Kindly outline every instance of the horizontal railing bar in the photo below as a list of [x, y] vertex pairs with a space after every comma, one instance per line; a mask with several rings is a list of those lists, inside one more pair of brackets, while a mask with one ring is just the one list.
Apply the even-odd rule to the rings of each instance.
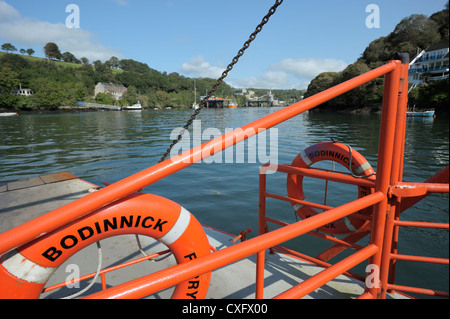
[[328, 206], [311, 202], [306, 201], [297, 199], [274, 194], [266, 192], [264, 195], [267, 197], [284, 201], [290, 202], [294, 204], [301, 204], [299, 205], [307, 206], [320, 209], [321, 210], [329, 210], [333, 208], [333, 207]]
[[[363, 249], [361, 248], [365, 247], [357, 244], [347, 242], [336, 237], [331, 236], [326, 234], [320, 233], [316, 231], [313, 231], [306, 234], [326, 240], [345, 247], [357, 250]], [[266, 221], [283, 226], [285, 226], [290, 225], [267, 217], [266, 216]]]
[[395, 220], [393, 224], [397, 226], [410, 227], [429, 228], [448, 229], [449, 229], [449, 224], [443, 223], [423, 222], [415, 221]]
[[366, 292], [364, 293], [357, 298], [358, 299], [375, 299], [373, 295], [369, 292]]
[[387, 195], [377, 192], [338, 207], [287, 226], [245, 241], [218, 251], [209, 255], [199, 258], [188, 263], [183, 263], [147, 276], [134, 280], [95, 294], [88, 296], [88, 298], [96, 299], [107, 298], [142, 298], [156, 292], [176, 285], [191, 278], [207, 273], [262, 251], [309, 232], [333, 221], [344, 217], [385, 200]]
[[449, 259], [432, 257], [421, 256], [417, 256], [400, 254], [391, 254], [391, 259], [407, 261], [423, 262], [427, 263], [444, 264], [449, 264]]
[[67, 224], [135, 192], [139, 191], [156, 182], [212, 155], [236, 144], [298, 115], [359, 86], [397, 69], [398, 61], [391, 61], [386, 64], [368, 72], [280, 110], [208, 142], [137, 173], [77, 200], [6, 232], [0, 234], [0, 256], [14, 248], [29, 242], [42, 235], [56, 230]]
[[387, 288], [390, 290], [407, 292], [412, 293], [416, 293], [426, 295], [442, 297], [447, 298], [449, 297], [449, 292], [440, 291], [424, 288], [412, 287], [393, 284], [387, 284]]
[[338, 262], [332, 266], [309, 278], [292, 288], [275, 297], [275, 299], [295, 299], [302, 298], [333, 279], [377, 253], [379, 249], [376, 245], [371, 244], [354, 253], [350, 256]]
[[449, 184], [441, 183], [422, 183], [400, 182], [395, 185], [396, 187], [400, 187], [402, 186], [419, 188], [420, 187], [426, 187], [428, 193], [449, 193]]
[[[145, 261], [158, 257], [171, 252], [171, 250], [166, 250], [150, 255], [146, 256], [127, 262], [118, 265], [103, 269], [99, 272], [99, 275], [102, 275], [106, 273], [110, 272], [139, 263]], [[67, 284], [68, 283], [64, 282], [62, 283], [47, 287], [43, 290], [43, 294], [44, 293], [63, 287], [67, 285]], [[72, 283], [80, 282], [88, 279], [91, 278], [95, 277], [96, 273], [91, 273], [74, 279]]]
[[266, 164], [261, 167], [260, 172], [263, 174], [269, 171], [276, 171], [285, 173], [301, 175], [306, 177], [310, 177], [320, 179], [349, 184], [371, 188], [375, 188], [375, 179], [363, 178], [356, 178], [349, 174], [344, 172], [335, 172], [320, 169], [310, 168], [302, 168], [294, 167], [287, 165], [279, 165], [275, 168], [271, 168]]
[[[363, 248], [363, 246], [352, 243], [347, 242], [336, 237], [314, 231], [313, 231], [306, 234], [329, 241], [346, 247], [358, 250], [362, 248]], [[283, 222], [269, 217], [265, 217], [264, 220], [267, 222], [278, 225], [284, 227], [290, 225], [289, 223]]]
[[[307, 261], [322, 267], [327, 268], [332, 266], [333, 265], [324, 261], [293, 250], [287, 248], [283, 246], [275, 246], [274, 249], [282, 253], [286, 254], [291, 255], [296, 258]], [[347, 272], [342, 273], [342, 274], [351, 278], [362, 281], [364, 280], [364, 276], [359, 275], [359, 274], [348, 272]]]

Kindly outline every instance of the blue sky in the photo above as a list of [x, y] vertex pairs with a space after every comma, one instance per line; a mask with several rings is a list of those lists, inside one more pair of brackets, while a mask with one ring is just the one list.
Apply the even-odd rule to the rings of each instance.
[[[47, 42], [55, 42], [62, 52], [70, 51], [80, 58], [84, 56], [93, 61], [99, 59], [104, 61], [113, 56], [132, 59], [148, 64], [151, 68], [168, 73], [175, 72], [190, 77], [208, 77], [217, 78], [267, 12], [275, 0], [52, 0], [0, 0], [0, 43], [10, 42], [20, 49], [34, 48], [37, 56], [44, 56], [42, 48]], [[447, 0], [293, 0], [285, 0], [229, 76], [226, 82], [235, 87], [282, 88], [305, 89], [311, 80], [320, 73], [326, 71], [340, 71], [359, 57], [370, 42], [382, 36], [388, 35], [403, 18], [415, 14], [424, 14], [428, 16], [443, 9]], [[70, 29], [65, 26], [67, 16], [66, 6], [70, 4], [76, 4], [80, 10], [80, 29]], [[380, 11], [380, 28], [367, 28], [366, 19], [369, 15], [365, 8], [371, 4], [376, 4]]]

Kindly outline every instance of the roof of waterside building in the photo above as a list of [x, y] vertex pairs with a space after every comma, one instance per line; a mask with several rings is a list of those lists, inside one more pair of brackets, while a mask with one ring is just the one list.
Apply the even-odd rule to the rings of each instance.
[[110, 87], [119, 88], [123, 89], [126, 88], [125, 86], [121, 84], [107, 83], [103, 82], [99, 82], [99, 84], [101, 84], [106, 87]]
[[425, 52], [429, 52], [438, 50], [442, 49], [449, 48], [449, 43], [447, 42], [440, 42], [442, 43], [434, 44], [428, 47], [425, 51]]

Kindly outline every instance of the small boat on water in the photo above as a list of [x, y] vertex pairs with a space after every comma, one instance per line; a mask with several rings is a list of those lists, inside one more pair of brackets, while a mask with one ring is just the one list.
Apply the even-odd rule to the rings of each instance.
[[229, 108], [237, 108], [237, 103], [234, 101], [230, 101], [228, 107]]
[[410, 117], [434, 117], [435, 113], [435, 111], [433, 110], [428, 110], [430, 111], [418, 112], [413, 111], [407, 112], [407, 116]]
[[127, 106], [122, 108], [122, 110], [142, 110], [142, 106], [139, 101], [138, 103], [131, 106]]
[[13, 113], [9, 112], [10, 113], [0, 113], [0, 117], [8, 117], [15, 116], [19, 115], [17, 113]]

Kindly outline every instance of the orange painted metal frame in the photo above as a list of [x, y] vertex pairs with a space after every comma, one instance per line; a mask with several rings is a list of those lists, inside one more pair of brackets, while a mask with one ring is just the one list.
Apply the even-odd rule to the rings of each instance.
[[[383, 298], [385, 290], [395, 288], [392, 283], [388, 284], [386, 280], [392, 261], [399, 256], [391, 252], [392, 238], [396, 237], [393, 231], [396, 209], [401, 201], [395, 196], [389, 199], [388, 194], [394, 184], [401, 183], [405, 129], [408, 65], [395, 59], [378, 68], [269, 115], [233, 131], [106, 187], [98, 191], [6, 232], [0, 234], [0, 255], [29, 242], [43, 234], [53, 231], [85, 215], [93, 212], [149, 185], [229, 147], [336, 97], [376, 78], [385, 75], [385, 84], [377, 168], [377, 176], [372, 194], [277, 230], [267, 233], [260, 229], [260, 236], [213, 253], [188, 263], [178, 265], [92, 295], [89, 298], [141, 298], [199, 275], [206, 273], [254, 254], [258, 255], [256, 290], [257, 299], [263, 297], [263, 276], [264, 266], [262, 262], [265, 250], [318, 228], [367, 207], [374, 206], [370, 243], [359, 251], [304, 282], [301, 286], [293, 288], [277, 297], [282, 298], [291, 298], [303, 296], [357, 264], [369, 259], [369, 263], [381, 266], [382, 287], [368, 288], [362, 298]], [[359, 181], [364, 184], [369, 181]], [[388, 219], [385, 212], [389, 212]], [[346, 179], [334, 176], [333, 178]]]

